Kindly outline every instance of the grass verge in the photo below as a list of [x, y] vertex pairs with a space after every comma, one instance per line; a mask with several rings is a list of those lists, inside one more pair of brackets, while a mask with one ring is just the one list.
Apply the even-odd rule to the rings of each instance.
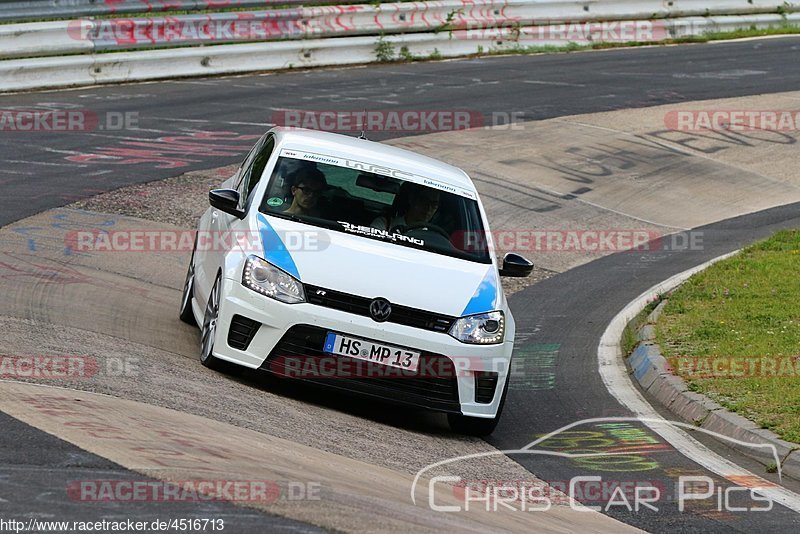
[[771, 430], [789, 442], [800, 443], [800, 275], [800, 229], [779, 232], [767, 240], [747, 248], [740, 254], [717, 263], [691, 278], [671, 295], [657, 323], [657, 341], [675, 373], [685, 379], [690, 389], [707, 395], [728, 409], [750, 419], [760, 426]]

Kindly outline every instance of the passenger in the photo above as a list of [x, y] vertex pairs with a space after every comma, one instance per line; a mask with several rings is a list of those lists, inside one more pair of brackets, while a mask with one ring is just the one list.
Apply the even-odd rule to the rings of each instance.
[[395, 197], [390, 217], [382, 216], [375, 219], [370, 225], [374, 228], [385, 230], [391, 230], [397, 227], [407, 227], [430, 222], [439, 207], [439, 192], [431, 188], [410, 182], [405, 182]]
[[320, 211], [317, 204], [321, 195], [327, 187], [327, 183], [324, 175], [319, 169], [308, 167], [302, 167], [292, 172], [288, 177], [288, 181], [291, 185], [290, 189], [292, 197], [292, 204], [283, 212], [298, 215], [305, 215], [315, 217], [320, 217]]

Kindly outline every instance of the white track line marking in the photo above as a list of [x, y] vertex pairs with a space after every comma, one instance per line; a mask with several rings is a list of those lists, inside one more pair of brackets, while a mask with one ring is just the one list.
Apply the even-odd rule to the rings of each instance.
[[522, 84], [523, 83], [530, 84], [544, 85], [559, 86], [580, 87], [584, 87], [587, 85], [578, 83], [560, 82], [555, 81], [535, 80], [523, 80]]
[[800, 514], [800, 495], [780, 486], [776, 486], [717, 454], [693, 438], [685, 432], [668, 424], [654, 424], [651, 420], [667, 421], [655, 410], [633, 384], [628, 374], [623, 361], [619, 342], [626, 324], [645, 308], [648, 302], [658, 295], [665, 293], [675, 288], [694, 274], [705, 269], [714, 263], [739, 253], [736, 251], [716, 258], [678, 274], [648, 289], [628, 305], [614, 317], [601, 338], [598, 348], [598, 364], [601, 377], [608, 390], [619, 402], [630, 410], [638, 417], [643, 418], [643, 423], [663, 438], [679, 452], [706, 469], [729, 480], [734, 476], [746, 476], [753, 480], [764, 480], [764, 486], [756, 492]]

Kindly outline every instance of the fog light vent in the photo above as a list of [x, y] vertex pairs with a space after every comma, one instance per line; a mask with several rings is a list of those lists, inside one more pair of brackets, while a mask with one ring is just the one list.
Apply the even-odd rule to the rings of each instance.
[[250, 343], [261, 325], [259, 322], [240, 315], [234, 315], [228, 334], [228, 345], [233, 348], [243, 351], [247, 349]]
[[498, 380], [498, 373], [494, 372], [477, 371], [474, 373], [475, 379], [475, 399], [477, 403], [489, 404], [493, 400]]

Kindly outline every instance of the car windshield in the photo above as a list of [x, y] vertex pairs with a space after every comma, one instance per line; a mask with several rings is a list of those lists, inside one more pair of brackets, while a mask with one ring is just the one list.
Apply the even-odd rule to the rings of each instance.
[[491, 263], [485, 239], [485, 232], [475, 194], [472, 190], [458, 188], [426, 177], [352, 160], [284, 149], [280, 155], [259, 208], [260, 212], [363, 237], [482, 263]]

